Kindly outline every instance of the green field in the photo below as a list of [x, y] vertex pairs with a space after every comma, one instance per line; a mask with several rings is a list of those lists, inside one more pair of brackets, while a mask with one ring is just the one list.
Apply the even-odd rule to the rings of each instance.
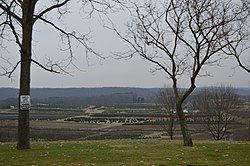
[[177, 166], [175, 165], [186, 166], [196, 165], [203, 166], [210, 166], [219, 165], [227, 166], [231, 165], [244, 166], [250, 163], [250, 142], [225, 142], [203, 141], [195, 141], [195, 145], [192, 147], [183, 147], [181, 141], [151, 140], [102, 140], [100, 141], [67, 141], [45, 142], [32, 142], [32, 149], [29, 150], [19, 151], [15, 149], [15, 143], [0, 143], [0, 165], [3, 166], [23, 166], [27, 166], [31, 165], [36, 166], [40, 165], [43, 166], [58, 166], [62, 165], [73, 166], [140, 166]]

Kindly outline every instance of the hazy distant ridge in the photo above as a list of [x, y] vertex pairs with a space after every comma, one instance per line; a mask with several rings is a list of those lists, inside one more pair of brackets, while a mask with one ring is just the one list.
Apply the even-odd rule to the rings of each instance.
[[[96, 88], [32, 88], [31, 91], [31, 97], [40, 99], [54, 97], [88, 97], [104, 95], [108, 95], [120, 93], [133, 93], [138, 95], [139, 96], [146, 96], [154, 94], [158, 91], [158, 88], [145, 88], [125, 87], [98, 87]], [[3, 100], [9, 98], [17, 98], [18, 96], [18, 89], [12, 88], [0, 88], [0, 100]], [[250, 96], [250, 88], [236, 88], [236, 90], [239, 95]], [[204, 88], [198, 88], [194, 91], [196, 92], [201, 90]]]
[[[118, 93], [135, 93], [135, 94], [144, 96], [145, 95], [149, 95], [155, 93], [159, 89], [155, 88], [143, 88], [123, 87], [101, 87], [99, 88], [32, 88], [31, 91], [31, 97], [34, 98], [38, 98], [59, 97], [87, 97], [103, 95], [108, 95]], [[0, 100], [6, 99], [9, 98], [17, 98], [18, 96], [18, 89], [12, 88], [0, 88]]]

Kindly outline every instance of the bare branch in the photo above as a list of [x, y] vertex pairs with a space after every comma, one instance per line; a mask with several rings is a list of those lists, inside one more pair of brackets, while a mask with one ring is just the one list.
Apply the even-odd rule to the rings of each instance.
[[1, 66], [2, 70], [4, 70], [4, 72], [2, 73], [0, 73], [0, 76], [7, 76], [8, 78], [12, 78], [11, 77], [21, 62], [22, 61], [18, 61], [15, 65], [12, 65], [12, 64], [9, 60], [2, 57], [0, 58], [2, 59], [8, 63], [12, 68], [10, 71], [9, 68], [4, 68], [6, 67]]
[[20, 49], [22, 49], [22, 45], [20, 40], [19, 37], [19, 36], [14, 25], [13, 25], [11, 17], [9, 17], [9, 24], [13, 34], [16, 40], [16, 42], [18, 45]]
[[48, 68], [36, 61], [32, 59], [31, 62], [32, 62], [39, 66], [46, 71], [54, 73], [58, 73], [59, 75], [60, 72], [55, 70], [54, 68], [55, 66], [58, 67], [58, 65], [56, 64], [51, 65], [51, 66], [52, 67]]
[[9, 15], [14, 18], [21, 24], [22, 24], [22, 18], [19, 17], [16, 13], [11, 11], [12, 6], [15, 2], [16, 1], [12, 1], [8, 7], [8, 4], [3, 1], [5, 0], [1, 0], [0, 3], [0, 9], [1, 9], [7, 13], [7, 15]]
[[246, 71], [246, 72], [250, 73], [250, 66], [249, 68], [241, 62], [240, 57], [239, 56], [235, 56], [236, 59], [240, 67]]
[[68, 47], [70, 54], [71, 57], [73, 57], [73, 54], [71, 40], [69, 39], [73, 38], [86, 48], [87, 51], [92, 53], [104, 59], [104, 57], [103, 57], [96, 52], [96, 51], [89, 47], [87, 43], [85, 42], [88, 40], [89, 40], [87, 36], [88, 35], [77, 36], [75, 31], [71, 32], [67, 32], [62, 29], [53, 23], [43, 18], [41, 18], [39, 19], [46, 23], [50, 25], [58, 31], [64, 35], [65, 35], [68, 43]]
[[47, 8], [41, 12], [37, 15], [35, 17], [33, 21], [34, 22], [35, 22], [39, 19], [42, 19], [43, 15], [44, 15], [49, 12], [55, 9], [57, 9], [57, 10], [61, 7], [68, 3], [69, 2], [71, 1], [69, 0], [64, 0], [64, 1], [60, 3], [60, 1], [57, 1], [57, 4], [51, 6]]

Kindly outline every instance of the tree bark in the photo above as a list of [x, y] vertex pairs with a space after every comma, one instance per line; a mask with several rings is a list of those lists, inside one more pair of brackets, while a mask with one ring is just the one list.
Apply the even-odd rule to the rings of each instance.
[[19, 110], [18, 129], [18, 140], [17, 149], [28, 149], [30, 148], [29, 137], [30, 136], [29, 131], [29, 109], [24, 109], [26, 110], [21, 109], [20, 97], [23, 95], [30, 95], [30, 72], [31, 56], [31, 52], [27, 50], [29, 50], [30, 49], [24, 46], [27, 45], [28, 41], [24, 40], [23, 41], [23, 47], [21, 51], [21, 63], [20, 80], [19, 99]]
[[176, 104], [176, 110], [179, 120], [179, 122], [183, 138], [184, 144], [184, 146], [193, 146], [193, 144], [191, 136], [189, 132], [188, 133], [188, 128], [186, 122], [185, 115], [182, 108], [182, 104], [179, 100]]
[[29, 118], [29, 108], [25, 109], [21, 109], [20, 100], [22, 95], [26, 95], [30, 96], [30, 71], [31, 61], [32, 39], [33, 19], [33, 15], [34, 11], [35, 1], [31, 0], [23, 0], [22, 10], [23, 14], [22, 23], [22, 47], [20, 51], [21, 57], [21, 63], [20, 78], [19, 99], [19, 107], [18, 128], [17, 149], [30, 149], [30, 142], [29, 137], [30, 139]]

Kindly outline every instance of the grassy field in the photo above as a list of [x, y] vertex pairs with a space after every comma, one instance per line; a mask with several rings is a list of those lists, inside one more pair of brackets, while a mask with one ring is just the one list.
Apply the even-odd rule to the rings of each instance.
[[183, 147], [181, 141], [151, 140], [102, 140], [100, 141], [67, 141], [45, 142], [32, 142], [32, 149], [29, 150], [19, 151], [15, 149], [15, 143], [0, 143], [0, 166], [20, 166], [24, 165], [43, 166], [47, 165], [54, 166], [59, 166], [63, 165], [70, 166], [140, 166], [169, 166], [173, 165], [188, 166], [194, 165], [203, 166], [221, 166], [228, 166], [232, 165], [243, 166], [250, 164], [250, 142], [230, 142], [196, 141], [194, 147]]

